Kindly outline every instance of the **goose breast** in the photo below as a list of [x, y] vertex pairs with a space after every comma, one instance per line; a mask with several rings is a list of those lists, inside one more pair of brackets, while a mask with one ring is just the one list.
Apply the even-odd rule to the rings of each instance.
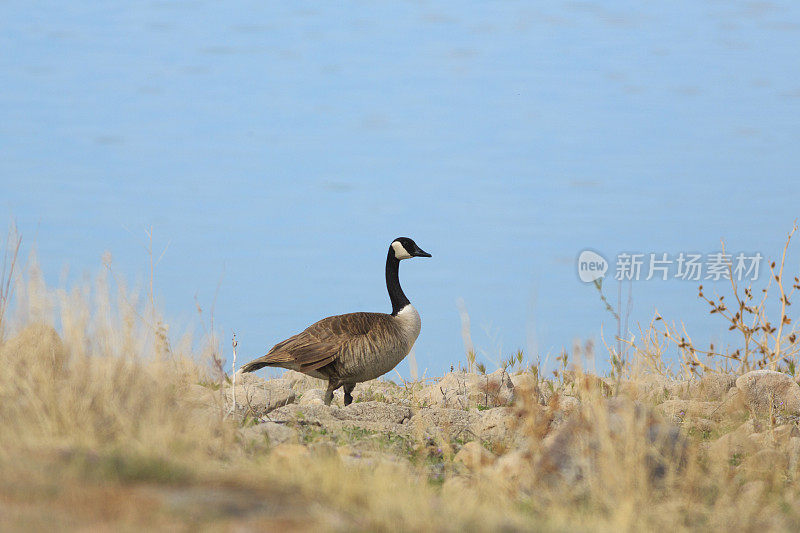
[[342, 380], [361, 382], [377, 378], [393, 369], [409, 353], [421, 330], [421, 322], [418, 312], [409, 303], [396, 316], [388, 315], [381, 315], [381, 319], [376, 321], [366, 334], [353, 337], [345, 345], [337, 362], [337, 372]]

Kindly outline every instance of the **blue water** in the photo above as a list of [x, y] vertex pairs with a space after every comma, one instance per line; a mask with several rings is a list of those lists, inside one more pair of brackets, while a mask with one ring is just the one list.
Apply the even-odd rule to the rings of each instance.
[[[370, 3], [157, 1], [97, 3], [78, 0], [67, 2], [6, 1], [0, 5], [0, 216], [16, 220], [29, 246], [34, 242], [48, 282], [58, 284], [66, 265], [71, 280], [100, 269], [102, 253], [110, 250], [118, 273], [144, 283], [148, 259], [140, 244], [152, 225], [157, 249], [170, 245], [157, 269], [156, 285], [164, 311], [176, 327], [195, 320], [195, 297], [208, 312], [216, 296], [215, 322], [226, 341], [235, 330], [245, 361], [322, 316], [358, 310], [389, 310], [383, 277], [386, 248], [395, 236], [411, 235], [434, 258], [403, 262], [400, 281], [424, 320], [415, 351], [420, 373], [437, 374], [464, 359], [457, 299], [462, 298], [471, 317], [473, 340], [486, 367], [519, 347], [551, 364], [561, 348], [616, 328], [592, 287], [578, 281], [574, 258], [586, 247], [612, 258], [619, 252], [716, 252], [723, 236], [730, 250], [775, 255], [799, 210], [800, 114], [800, 5], [795, 2], [638, 1], [554, 2], [535, 8], [527, 2]], [[651, 280], [632, 283], [632, 326], [651, 317], [655, 306], [666, 317], [684, 320], [700, 340], [713, 340], [726, 330], [696, 300], [696, 282]], [[616, 281], [606, 280], [606, 291], [616, 300]]]

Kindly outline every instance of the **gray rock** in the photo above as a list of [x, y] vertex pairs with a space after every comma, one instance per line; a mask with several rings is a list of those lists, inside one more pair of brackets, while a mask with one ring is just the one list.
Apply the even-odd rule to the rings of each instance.
[[736, 382], [736, 376], [727, 374], [712, 373], [703, 376], [699, 379], [684, 380], [669, 384], [666, 388], [672, 398], [681, 399], [707, 401], [720, 401], [724, 399], [731, 388], [735, 386]]
[[326, 389], [327, 383], [323, 380], [309, 376], [305, 374], [291, 370], [287, 370], [281, 377], [280, 379], [287, 383], [295, 392], [303, 392], [309, 389]]
[[726, 413], [720, 402], [712, 402], [674, 399], [663, 402], [656, 407], [659, 412], [673, 421], [680, 422], [685, 419], [694, 418], [699, 418], [720, 421]]
[[471, 429], [473, 425], [480, 419], [480, 415], [474, 411], [436, 407], [421, 408], [417, 413], [412, 416], [408, 424], [417, 431], [421, 430], [430, 433], [439, 433], [443, 434], [449, 438], [464, 437], [475, 437]]
[[572, 413], [580, 408], [581, 402], [578, 398], [557, 393], [553, 393], [548, 398], [547, 408], [552, 414], [552, 418], [551, 427], [554, 428], [564, 422]]
[[532, 372], [524, 372], [523, 373], [513, 374], [510, 377], [514, 390], [514, 394], [515, 400], [519, 401], [520, 398], [527, 396], [537, 403], [543, 404], [545, 403], [538, 379]]
[[410, 417], [410, 412], [408, 408], [375, 402], [366, 402], [361, 404], [352, 404], [345, 408], [312, 404], [301, 405], [293, 404], [276, 409], [268, 415], [271, 421], [289, 424], [300, 427], [316, 426], [332, 433], [339, 433], [348, 428], [357, 428], [374, 432], [406, 435], [409, 431], [408, 425], [400, 423]]
[[637, 377], [635, 380], [626, 381], [622, 381], [619, 385], [620, 392], [630, 397], [635, 400], [647, 403], [660, 403], [672, 397], [670, 389], [674, 384], [668, 377], [658, 374], [645, 374]]
[[277, 408], [269, 413], [269, 420], [277, 422], [299, 422], [309, 424], [321, 425], [329, 421], [335, 421], [332, 411], [339, 409], [334, 406], [330, 406], [309, 404], [305, 405], [290, 404]]
[[514, 400], [514, 386], [510, 376], [504, 369], [499, 369], [490, 374], [480, 376], [476, 383], [472, 389], [472, 395], [477, 403], [485, 407], [495, 407], [511, 405]]
[[758, 450], [761, 445], [756, 439], [750, 438], [752, 434], [757, 434], [766, 429], [765, 425], [762, 421], [750, 419], [734, 430], [721, 436], [715, 440], [709, 443], [706, 447], [709, 456], [716, 461], [722, 461], [726, 462], [735, 455], [749, 454]]
[[299, 405], [324, 405], [324, 400], [325, 390], [319, 389], [308, 389], [301, 393], [302, 394], [298, 402]]
[[420, 394], [420, 398], [424, 404], [441, 407], [464, 409], [475, 406], [490, 407], [509, 405], [514, 401], [514, 386], [508, 373], [500, 369], [490, 374], [482, 375], [463, 372], [452, 372], [446, 375], [439, 381], [423, 389]]
[[[236, 375], [236, 397], [237, 411], [251, 416], [260, 417], [277, 408], [293, 403], [296, 398], [295, 393], [288, 382], [281, 379], [265, 380], [253, 374], [240, 374]], [[228, 386], [225, 391], [229, 402], [233, 400], [232, 387]]]
[[480, 418], [473, 423], [471, 429], [477, 438], [492, 442], [510, 442], [513, 438], [514, 434], [515, 418], [512, 409], [507, 407], [499, 407], [482, 412]]
[[419, 397], [423, 404], [433, 406], [466, 409], [470, 406], [469, 391], [471, 386], [478, 378], [477, 374], [471, 374], [464, 372], [451, 372], [435, 383], [426, 387], [420, 392]]
[[398, 405], [384, 403], [380, 402], [371, 401], [353, 403], [341, 409], [332, 412], [332, 415], [343, 420], [354, 420], [376, 422], [381, 422], [391, 424], [401, 424], [410, 419], [412, 415], [410, 408]]
[[363, 402], [378, 401], [386, 403], [397, 403], [404, 399], [408, 396], [406, 389], [389, 380], [383, 379], [379, 379], [357, 384], [353, 392], [353, 397], [356, 402]]
[[568, 370], [563, 373], [563, 385], [561, 389], [561, 393], [573, 396], [579, 396], [591, 391], [594, 392], [599, 392], [602, 396], [607, 397], [612, 394], [613, 386], [602, 379], [594, 375], [572, 370]]
[[739, 377], [736, 381], [736, 386], [741, 392], [748, 407], [758, 414], [767, 415], [773, 412], [794, 415], [800, 415], [800, 386], [788, 375], [770, 370], [763, 369], [749, 372]]
[[521, 388], [535, 390], [533, 389], [538, 389], [538, 380], [534, 374], [530, 372], [523, 372], [519, 373], [510, 375], [511, 381], [515, 389]]
[[269, 443], [270, 446], [286, 443], [298, 443], [298, 432], [288, 425], [269, 421], [257, 425], [245, 428], [241, 431], [242, 437], [247, 440], [258, 440], [262, 439]]

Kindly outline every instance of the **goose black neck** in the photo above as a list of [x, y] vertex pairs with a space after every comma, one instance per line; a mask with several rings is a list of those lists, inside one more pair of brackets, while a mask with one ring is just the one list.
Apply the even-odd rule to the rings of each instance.
[[398, 274], [400, 261], [396, 257], [392, 248], [390, 247], [387, 257], [386, 266], [386, 282], [387, 288], [392, 305], [392, 315], [396, 316], [402, 308], [411, 303], [404, 293], [400, 285]]

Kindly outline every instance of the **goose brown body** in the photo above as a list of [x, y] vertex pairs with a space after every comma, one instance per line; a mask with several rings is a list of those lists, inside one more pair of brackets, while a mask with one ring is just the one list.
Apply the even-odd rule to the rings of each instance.
[[394, 368], [409, 352], [421, 329], [419, 316], [411, 305], [400, 312], [397, 317], [382, 313], [359, 312], [327, 317], [311, 325], [302, 332], [275, 345], [268, 354], [245, 365], [241, 371], [246, 372], [265, 366], [278, 366], [294, 370], [323, 379], [337, 379], [343, 382], [362, 382], [377, 378]]
[[267, 366], [277, 366], [297, 371], [329, 381], [324, 403], [329, 404], [337, 387], [344, 386], [346, 405], [352, 401], [351, 393], [356, 383], [374, 379], [393, 369], [410, 351], [421, 330], [421, 321], [418, 313], [405, 296], [400, 287], [397, 273], [399, 260], [416, 256], [431, 257], [408, 238], [401, 238], [394, 240], [388, 254], [386, 272], [387, 287], [393, 307], [393, 313], [358, 312], [327, 317], [311, 325], [301, 332], [278, 343], [265, 355], [242, 366], [241, 372], [251, 372]]

